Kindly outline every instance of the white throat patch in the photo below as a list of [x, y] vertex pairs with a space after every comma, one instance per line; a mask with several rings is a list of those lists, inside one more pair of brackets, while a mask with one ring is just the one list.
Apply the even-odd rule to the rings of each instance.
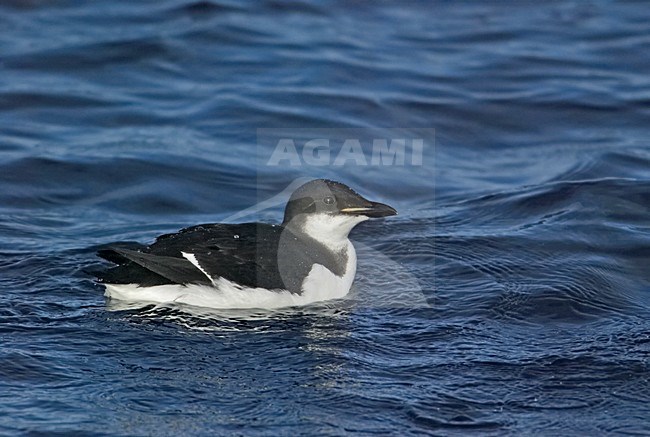
[[359, 215], [332, 215], [331, 214], [310, 214], [306, 219], [302, 227], [302, 231], [331, 250], [338, 251], [346, 249], [349, 241], [348, 236], [351, 230], [358, 224], [368, 219], [370, 217]]

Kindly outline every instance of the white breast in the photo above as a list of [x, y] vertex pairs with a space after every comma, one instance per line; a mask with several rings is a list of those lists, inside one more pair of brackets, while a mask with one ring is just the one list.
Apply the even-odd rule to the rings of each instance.
[[302, 287], [303, 295], [312, 302], [340, 298], [344, 297], [349, 291], [353, 282], [356, 273], [357, 261], [355, 249], [351, 242], [348, 240], [346, 249], [348, 259], [344, 274], [341, 277], [336, 275], [322, 265], [318, 264], [314, 264], [311, 270], [303, 282]]

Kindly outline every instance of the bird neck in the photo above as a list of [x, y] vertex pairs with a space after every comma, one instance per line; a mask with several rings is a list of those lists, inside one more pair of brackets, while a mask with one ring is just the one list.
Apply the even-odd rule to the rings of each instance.
[[343, 215], [343, 214], [336, 215], [321, 213], [315, 214], [303, 214], [293, 217], [290, 221], [282, 224], [294, 233], [305, 236], [316, 241], [324, 246], [329, 250], [335, 252], [347, 251], [349, 240], [348, 236], [350, 232], [357, 224], [368, 219], [368, 217], [360, 216]]

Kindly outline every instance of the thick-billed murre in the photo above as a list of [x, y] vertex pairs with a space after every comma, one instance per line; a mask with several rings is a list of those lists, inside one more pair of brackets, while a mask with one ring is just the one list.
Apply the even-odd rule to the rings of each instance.
[[282, 225], [258, 223], [228, 224], [207, 224], [190, 227], [176, 233], [159, 236], [150, 246], [116, 244], [98, 252], [99, 256], [118, 265], [96, 274], [100, 282], [106, 286], [106, 296], [118, 299], [154, 302], [179, 302], [203, 306], [228, 307], [279, 307], [343, 297], [348, 293], [356, 272], [356, 252], [347, 236], [354, 226], [370, 218], [386, 217], [397, 214], [396, 210], [385, 204], [369, 201], [342, 183], [318, 178], [303, 185], [293, 192], [286, 206]]

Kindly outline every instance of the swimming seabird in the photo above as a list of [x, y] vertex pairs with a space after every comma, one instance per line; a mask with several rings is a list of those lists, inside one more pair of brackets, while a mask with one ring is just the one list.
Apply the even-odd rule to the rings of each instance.
[[234, 224], [204, 224], [183, 229], [176, 233], [162, 235], [151, 245], [113, 245], [98, 252], [99, 256], [118, 265], [95, 275], [106, 288], [106, 296], [118, 299], [159, 302], [180, 302], [204, 306], [231, 307], [278, 307], [343, 297], [350, 290], [356, 271], [357, 261], [354, 247], [348, 238], [349, 232], [358, 224], [368, 219], [396, 215], [396, 210], [385, 204], [368, 200], [342, 183], [318, 178], [303, 185], [293, 192], [285, 208], [284, 219], [281, 224], [250, 223]]

